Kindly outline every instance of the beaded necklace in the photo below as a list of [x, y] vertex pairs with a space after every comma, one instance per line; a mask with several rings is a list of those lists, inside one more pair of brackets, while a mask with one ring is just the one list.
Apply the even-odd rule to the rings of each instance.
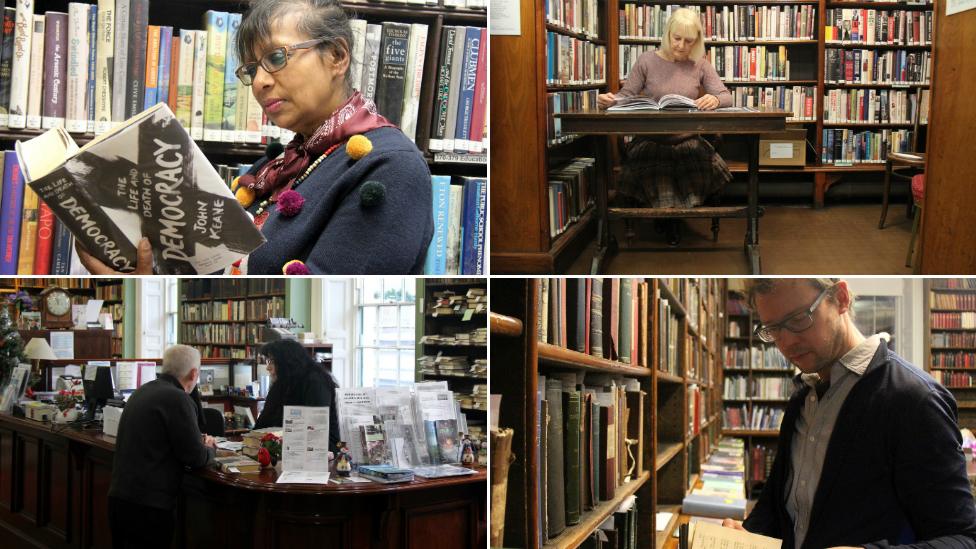
[[[289, 184], [282, 188], [280, 192], [297, 188], [310, 174], [328, 155], [344, 143], [336, 143], [328, 149], [310, 165], [302, 175], [296, 178], [294, 182]], [[255, 212], [255, 219], [267, 210], [269, 205], [276, 202], [276, 196], [281, 193], [277, 192], [260, 203], [258, 208]]]

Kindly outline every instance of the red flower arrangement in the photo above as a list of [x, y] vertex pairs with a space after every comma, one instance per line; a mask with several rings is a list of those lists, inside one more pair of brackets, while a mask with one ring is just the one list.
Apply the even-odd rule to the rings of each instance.
[[281, 438], [272, 433], [266, 433], [261, 439], [260, 443], [261, 445], [258, 451], [258, 460], [265, 468], [269, 465], [275, 466], [281, 458]]

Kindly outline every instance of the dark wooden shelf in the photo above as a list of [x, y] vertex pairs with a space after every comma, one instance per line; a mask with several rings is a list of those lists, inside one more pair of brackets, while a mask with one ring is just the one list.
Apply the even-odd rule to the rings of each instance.
[[601, 84], [580, 84], [576, 85], [558, 84], [551, 84], [547, 85], [547, 91], [551, 92], [570, 91], [577, 91], [595, 89], [601, 89], [607, 87], [605, 82]]
[[[913, 128], [913, 123], [876, 123], [854, 122], [825, 122], [821, 125], [825, 128]], [[924, 126], [928, 124], [923, 123], [919, 126]]]
[[538, 355], [541, 369], [544, 365], [570, 369], [615, 374], [633, 377], [650, 377], [653, 372], [648, 368], [600, 358], [546, 343], [538, 342]]
[[670, 383], [683, 384], [685, 380], [681, 377], [659, 370], [656, 373], [656, 377], [658, 381], [666, 382]]
[[592, 510], [582, 514], [579, 523], [568, 527], [556, 537], [551, 539], [543, 545], [543, 549], [572, 549], [577, 547], [619, 507], [621, 503], [635, 493], [644, 484], [650, 480], [650, 472], [644, 471], [636, 479], [616, 487], [615, 496], [612, 500], [602, 502]]
[[871, 83], [825, 83], [825, 88], [829, 89], [834, 88], [842, 89], [847, 88], [888, 88], [909, 90], [915, 88], [927, 89], [931, 86], [928, 84], [911, 84]]
[[751, 430], [729, 429], [722, 429], [722, 435], [727, 436], [741, 436], [764, 437], [778, 437], [780, 431], [776, 430]]
[[546, 22], [546, 30], [552, 32], [563, 35], [572, 37], [584, 41], [590, 42], [599, 45], [606, 45], [606, 41], [597, 37], [592, 37], [588, 35], [576, 32], [568, 28], [550, 22]]
[[685, 446], [680, 442], [659, 442], [657, 454], [655, 458], [655, 471], [658, 471], [679, 454]]

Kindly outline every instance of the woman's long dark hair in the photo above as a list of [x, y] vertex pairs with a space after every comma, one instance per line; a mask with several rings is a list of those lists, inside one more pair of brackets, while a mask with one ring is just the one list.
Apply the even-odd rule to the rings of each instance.
[[301, 344], [293, 340], [279, 340], [264, 344], [259, 351], [259, 355], [270, 358], [275, 364], [277, 378], [276, 383], [280, 383], [284, 387], [288, 387], [296, 380], [304, 378], [310, 370], [325, 373], [324, 368], [312, 358]]

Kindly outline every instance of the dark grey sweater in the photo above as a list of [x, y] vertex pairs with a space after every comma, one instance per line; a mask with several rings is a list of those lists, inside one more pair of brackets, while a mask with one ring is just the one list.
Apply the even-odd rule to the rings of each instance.
[[216, 451], [204, 445], [193, 401], [174, 377], [163, 374], [135, 391], [126, 403], [119, 425], [109, 496], [116, 498], [166, 510], [175, 508], [185, 467], [197, 468], [207, 465], [214, 457]]

